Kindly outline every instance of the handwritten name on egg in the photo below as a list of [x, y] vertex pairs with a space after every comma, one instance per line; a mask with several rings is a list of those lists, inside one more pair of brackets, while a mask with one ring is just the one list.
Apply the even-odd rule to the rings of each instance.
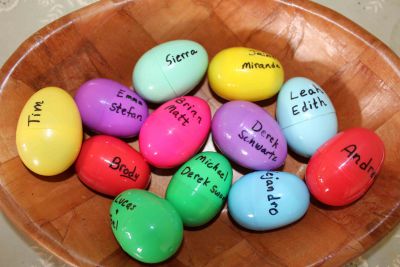
[[[192, 171], [190, 167], [186, 166], [180, 173], [181, 175], [186, 176], [189, 178], [194, 178], [192, 179], [203, 186], [208, 187], [209, 183], [210, 185], [210, 181], [209, 177], [203, 177], [199, 174]], [[218, 185], [214, 185], [210, 188], [210, 192], [215, 196], [223, 200], [227, 199], [226, 198], [226, 195], [218, 191]]]
[[128, 211], [133, 211], [137, 206], [137, 205], [133, 203], [128, 199], [125, 198], [120, 195], [118, 195], [114, 200], [113, 202], [120, 206], [124, 208]]
[[355, 201], [364, 195], [372, 185], [383, 165], [385, 154], [384, 144], [378, 135], [369, 129], [361, 128], [350, 128], [336, 135], [321, 146], [311, 158], [307, 166], [305, 179], [310, 190], [314, 197], [323, 203], [333, 206], [342, 206], [347, 205]]
[[34, 123], [40, 123], [40, 117], [42, 112], [43, 104], [44, 106], [44, 102], [43, 100], [41, 101], [36, 101], [34, 106], [33, 107], [33, 111], [32, 113], [28, 115], [27, 122], [28, 127], [32, 125], [29, 124]]
[[276, 117], [290, 148], [296, 153], [304, 157], [311, 157], [319, 147], [337, 133], [338, 125], [337, 119], [334, 107], [326, 92], [312, 80], [304, 77], [293, 77], [284, 83], [278, 95], [276, 110]]
[[175, 55], [168, 54], [166, 57], [166, 61], [168, 64], [168, 66], [172, 65], [174, 63], [178, 63], [185, 59], [189, 58], [189, 57], [194, 55], [198, 53], [198, 51], [193, 49], [192, 50], [181, 53], [174, 56]]
[[164, 261], [175, 253], [180, 246], [183, 236], [183, 226], [179, 215], [170, 203], [164, 199], [146, 190], [131, 189], [123, 192], [115, 198], [111, 205], [109, 213], [111, 229], [117, 241], [125, 252], [135, 259], [145, 263], [158, 263]]
[[117, 156], [116, 157], [115, 156], [111, 162], [110, 161], [109, 168], [116, 170], [120, 172], [120, 176], [123, 177], [130, 179], [134, 181], [135, 181], [139, 178], [140, 174], [136, 172], [137, 167], [135, 166], [134, 166], [132, 171], [130, 170], [129, 170], [128, 166], [122, 163], [122, 161], [121, 157]]
[[372, 179], [376, 177], [378, 172], [377, 171], [372, 165], [372, 161], [373, 161], [372, 157], [369, 157], [368, 161], [362, 161], [362, 156], [358, 153], [363, 153], [361, 152], [357, 152], [357, 145], [355, 144], [350, 144], [339, 151], [346, 153], [348, 158], [352, 159], [352, 162], [356, 165], [362, 170], [367, 172], [367, 175], [368, 173], [371, 179]]
[[270, 64], [268, 63], [262, 63], [256, 62], [248, 61], [243, 63], [241, 68], [244, 69], [270, 69], [281, 68], [278, 63], [275, 64], [274, 62]]
[[139, 132], [144, 122], [148, 115], [148, 110], [147, 105], [143, 99], [129, 88], [113, 80], [100, 78], [96, 78], [88, 81], [80, 86], [75, 96], [75, 100], [78, 106], [83, 122], [85, 126], [97, 133], [126, 138], [136, 136]]
[[186, 101], [186, 98], [182, 97], [183, 98], [178, 98], [171, 104], [164, 107], [164, 110], [166, 110], [172, 115], [173, 115], [176, 120], [182, 123], [182, 126], [187, 126], [190, 122], [194, 120], [195, 121], [200, 125], [202, 121], [202, 117], [199, 115], [197, 110], [195, 109], [195, 105], [190, 103], [191, 102]]
[[243, 176], [233, 184], [228, 196], [228, 210], [232, 218], [239, 224], [245, 228], [258, 231], [262, 231], [274, 229], [287, 225], [301, 218], [307, 211], [309, 204], [309, 192], [304, 182], [298, 177], [290, 173], [284, 172], [256, 171]]
[[180, 167], [173, 176], [168, 186], [166, 193], [166, 198], [176, 209], [180, 215], [185, 226], [192, 227], [203, 225], [211, 220], [218, 214], [226, 200], [228, 195], [232, 180], [232, 168], [228, 160], [222, 154], [215, 152], [208, 151], [197, 154]]
[[259, 135], [267, 140], [271, 145], [272, 150], [270, 150], [261, 143], [257, 142], [255, 138], [251, 135], [255, 136], [251, 133], [247, 131], [249, 130], [246, 129], [242, 130], [238, 135], [239, 138], [250, 145], [254, 148], [262, 153], [267, 156], [272, 161], [276, 162], [278, 158], [275, 153], [278, 148], [279, 142], [279, 138], [274, 137], [274, 136], [265, 130], [263, 128], [263, 124], [258, 120], [257, 119], [255, 123], [251, 128], [254, 132], [259, 133]]
[[214, 173], [220, 178], [224, 180], [222, 181], [227, 181], [227, 179], [229, 175], [229, 171], [227, 171], [225, 167], [223, 168], [222, 169], [220, 165], [221, 163], [219, 162], [215, 163], [212, 158], [208, 157], [203, 153], [204, 154], [197, 155], [194, 160], [202, 163], [208, 168], [214, 171]]
[[73, 164], [79, 153], [82, 142], [82, 123], [80, 114], [77, 106], [70, 94], [62, 89], [55, 87], [47, 87], [39, 90], [28, 99], [21, 112], [18, 121], [16, 131], [16, 145], [18, 153], [24, 165], [32, 171], [40, 175], [51, 176], [59, 174], [66, 170]]
[[279, 213], [278, 208], [278, 203], [277, 201], [282, 198], [281, 197], [273, 195], [274, 189], [274, 179], [279, 181], [279, 177], [274, 177], [274, 173], [270, 172], [266, 172], [266, 173], [260, 176], [261, 181], [262, 180], [265, 180], [265, 184], [268, 192], [270, 192], [271, 193], [267, 195], [267, 200], [269, 203], [270, 207], [268, 210], [269, 214], [274, 216], [275, 215]]
[[[312, 100], [303, 101], [303, 103], [300, 108], [299, 105], [293, 105], [291, 109], [294, 116], [299, 115], [301, 111], [302, 112], [307, 112], [308, 110], [317, 109], [328, 106], [323, 99], [322, 99], [318, 96], [312, 98]], [[300, 98], [311, 96], [315, 94], [320, 94], [325, 95], [325, 93], [319, 88], [314, 84], [313, 85], [314, 89], [310, 88], [306, 90], [304, 89], [299, 92], [299, 94], [294, 94], [291, 90], [290, 95], [290, 100], [294, 100]]]
[[231, 47], [223, 50], [216, 54], [212, 59], [209, 65], [208, 72], [208, 79], [211, 89], [219, 96], [228, 100], [237, 100], [258, 101], [270, 98], [278, 92], [284, 80], [284, 73], [283, 68], [279, 61], [267, 53], [254, 49], [242, 47]]
[[[219, 198], [225, 201], [227, 194], [218, 191], [218, 185], [216, 184], [210, 185], [211, 181], [216, 179], [211, 179], [207, 176], [201, 175], [203, 174], [192, 170], [191, 166], [185, 166], [179, 174], [183, 176], [192, 179], [203, 186], [210, 187], [210, 192], [214, 196]], [[223, 180], [223, 181], [227, 181], [228, 175], [228, 171], [225, 171], [219, 168], [220, 163], [214, 163], [211, 158], [207, 158], [207, 156], [203, 154], [199, 154], [201, 155], [196, 156], [193, 161], [199, 162], [205, 166], [209, 169], [214, 171], [215, 176]]]
[[[139, 113], [139, 114], [134, 111], [136, 110], [135, 106], [129, 105], [128, 107], [124, 106], [124, 104], [120, 102], [113, 102], [110, 107], [109, 110], [121, 115], [125, 116], [141, 121], [143, 121], [143, 115]], [[117, 98], [127, 99], [132, 101], [132, 102], [141, 106], [144, 106], [143, 101], [134, 96], [123, 89], [119, 89], [116, 95]]]
[[221, 106], [214, 115], [212, 122], [212, 135], [215, 143], [222, 153], [238, 164], [244, 167], [255, 170], [268, 170], [275, 169], [281, 166], [285, 160], [287, 155], [287, 146], [286, 141], [278, 124], [264, 109], [253, 103], [245, 101], [231, 101]]
[[207, 102], [199, 97], [191, 96], [186, 96], [173, 99], [163, 104], [154, 111], [145, 122], [139, 134], [139, 144], [141, 152], [148, 162], [154, 166], [161, 168], [171, 168], [180, 165], [194, 155], [205, 141], [209, 132], [211, 121], [211, 111]]
[[147, 51], [137, 62], [134, 68], [132, 75], [133, 84], [136, 91], [142, 97], [146, 100], [156, 103], [162, 103], [177, 97], [184, 95], [193, 89], [202, 79], [208, 67], [208, 58], [207, 51], [199, 43], [188, 40], [175, 40], [163, 43], [156, 46]]
[[248, 55], [251, 56], [260, 56], [264, 57], [273, 58], [272, 55], [269, 54], [265, 52], [257, 50], [251, 49], [248, 50]]
[[126, 190], [133, 188], [144, 188], [148, 186], [150, 179], [150, 169], [141, 154], [134, 149], [130, 145], [119, 139], [111, 136], [103, 135], [97, 135], [87, 139], [83, 144], [78, 158], [75, 165], [78, 177], [83, 183], [92, 189], [105, 195], [115, 196]]
[[[127, 211], [131, 212], [134, 211], [137, 206], [138, 205], [133, 203], [128, 199], [124, 198], [122, 195], [118, 195], [113, 201], [113, 205], [121, 207]], [[118, 229], [119, 221], [113, 217], [111, 213], [109, 214], [110, 218], [110, 223], [113, 230], [117, 231]], [[120, 212], [118, 208], [115, 209], [115, 213], [117, 216], [119, 212]]]

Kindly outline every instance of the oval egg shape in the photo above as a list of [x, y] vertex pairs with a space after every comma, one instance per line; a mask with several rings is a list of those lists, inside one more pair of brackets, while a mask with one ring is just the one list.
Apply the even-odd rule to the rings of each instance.
[[311, 158], [307, 166], [305, 179], [311, 193], [316, 199], [325, 204], [333, 206], [342, 206], [347, 205], [355, 201], [365, 194], [373, 183], [383, 164], [385, 156], [384, 142], [373, 131], [363, 128], [353, 128], [338, 134], [321, 146]]
[[215, 143], [222, 153], [237, 164], [246, 168], [256, 170], [273, 170], [283, 165], [287, 155], [287, 144], [279, 125], [264, 109], [253, 103], [245, 101], [231, 101], [221, 106], [214, 115], [212, 122], [212, 136]]
[[173, 205], [180, 215], [185, 226], [194, 227], [203, 225], [209, 222], [219, 213], [225, 202], [232, 182], [232, 168], [228, 160], [222, 155], [216, 152], [203, 152], [196, 155], [180, 167], [171, 179], [166, 192], [166, 199]]
[[175, 40], [160, 44], [147, 51], [137, 62], [133, 71], [133, 84], [135, 89], [145, 100], [156, 103], [161, 103], [186, 94], [194, 88], [202, 79], [208, 67], [208, 55], [203, 46], [196, 42], [188, 40]]
[[19, 156], [26, 167], [32, 171], [40, 175], [49, 176], [60, 174], [71, 166], [77, 157], [81, 147], [83, 135], [82, 128], [82, 124], [79, 111], [72, 97], [65, 90], [55, 87], [47, 87], [38, 91], [30, 97], [24, 106], [20, 114], [16, 131], [16, 143]]
[[126, 190], [134, 188], [143, 189], [147, 187], [150, 181], [150, 169], [143, 156], [128, 144], [112, 136], [98, 135], [85, 140], [83, 144], [77, 160], [75, 164], [75, 168], [78, 176], [83, 183], [92, 189], [106, 195], [115, 196]]
[[231, 47], [223, 50], [216, 54], [210, 62], [208, 70], [208, 78], [210, 86], [215, 93], [221, 97], [228, 100], [235, 100], [258, 101], [272, 97], [278, 92], [282, 85], [284, 80], [284, 71], [280, 62], [275, 58], [269, 54], [259, 50], [243, 47]]
[[290, 173], [284, 172], [256, 171], [243, 176], [233, 184], [228, 197], [228, 211], [232, 218], [240, 225], [247, 229], [258, 231], [270, 230], [282, 227], [298, 220], [303, 217], [309, 207], [310, 197], [308, 190], [304, 182], [298, 177]]
[[115, 198], [111, 205], [110, 212], [111, 228], [116, 239], [124, 251], [136, 260], [146, 263], [159, 263], [171, 257], [179, 248], [183, 239], [183, 225], [178, 213], [169, 202], [148, 191], [136, 189], [130, 189], [122, 193]]
[[80, 86], [75, 96], [75, 100], [79, 109], [84, 125], [95, 132], [108, 135], [125, 138], [137, 136], [148, 115], [148, 108], [146, 102], [137, 94], [127, 87], [119, 83], [108, 79], [98, 78], [88, 81]]
[[139, 136], [139, 144], [141, 153], [150, 164], [159, 168], [173, 168], [185, 162], [197, 152], [205, 141], [209, 133], [211, 121], [211, 113], [210, 108], [206, 101], [198, 97], [190, 96], [184, 96], [168, 101], [159, 107], [148, 117], [141, 130]]
[[278, 96], [277, 103], [276, 117], [286, 139], [289, 147], [296, 153], [305, 157], [309, 157], [314, 154], [318, 147], [334, 136], [337, 132], [338, 128], [336, 113], [332, 103], [323, 89], [313, 81], [302, 77], [296, 77], [285, 82], [280, 91]]

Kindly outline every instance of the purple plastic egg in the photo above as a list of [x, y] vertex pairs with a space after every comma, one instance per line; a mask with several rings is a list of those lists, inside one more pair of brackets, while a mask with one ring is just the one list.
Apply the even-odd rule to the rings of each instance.
[[249, 169], [258, 170], [273, 170], [283, 165], [287, 155], [287, 144], [282, 132], [277, 122], [264, 109], [253, 103], [245, 101], [231, 101], [221, 106], [216, 112], [212, 121], [212, 135], [215, 143], [222, 153], [237, 164]]
[[80, 112], [83, 124], [87, 127], [95, 132], [124, 138], [137, 136], [148, 115], [148, 108], [146, 102], [137, 94], [127, 87], [112, 80], [99, 78], [88, 81], [81, 86], [74, 97]]

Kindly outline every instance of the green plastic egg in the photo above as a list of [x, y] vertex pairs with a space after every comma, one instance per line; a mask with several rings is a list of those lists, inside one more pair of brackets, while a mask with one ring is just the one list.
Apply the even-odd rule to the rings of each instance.
[[123, 192], [116, 197], [112, 203], [110, 210], [111, 227], [115, 237], [124, 251], [137, 260], [146, 263], [156, 263], [161, 262], [169, 258], [177, 251], [181, 244], [183, 237], [183, 226], [179, 215], [172, 205], [167, 201], [148, 191], [136, 189], [132, 189]]
[[232, 182], [232, 168], [228, 160], [222, 155], [216, 152], [203, 152], [198, 154], [182, 165], [172, 178], [166, 192], [166, 199], [173, 205], [180, 215], [185, 226], [193, 227], [203, 225], [210, 221], [219, 213], [225, 202]]

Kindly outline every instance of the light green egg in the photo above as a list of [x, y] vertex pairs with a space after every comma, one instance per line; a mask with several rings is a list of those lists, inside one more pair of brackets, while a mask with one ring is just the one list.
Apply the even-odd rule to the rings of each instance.
[[203, 46], [196, 42], [188, 40], [175, 40], [160, 44], [147, 51], [138, 61], [135, 66], [133, 72], [133, 83], [135, 91], [147, 101], [157, 103], [162, 103], [179, 96], [185, 95], [199, 84], [206, 72], [208, 65], [208, 55]]
[[117, 196], [112, 203], [110, 210], [110, 216], [112, 231], [118, 242], [124, 251], [137, 260], [146, 263], [159, 263], [171, 257], [179, 248], [183, 239], [183, 226], [179, 215], [171, 204], [167, 201], [148, 191], [136, 189], [130, 189]]
[[219, 213], [227, 198], [232, 181], [232, 168], [229, 162], [223, 155], [216, 152], [203, 152], [196, 155], [179, 168], [172, 178], [166, 193], [166, 199], [173, 205], [180, 215], [185, 226], [193, 227], [203, 225], [209, 222]]

